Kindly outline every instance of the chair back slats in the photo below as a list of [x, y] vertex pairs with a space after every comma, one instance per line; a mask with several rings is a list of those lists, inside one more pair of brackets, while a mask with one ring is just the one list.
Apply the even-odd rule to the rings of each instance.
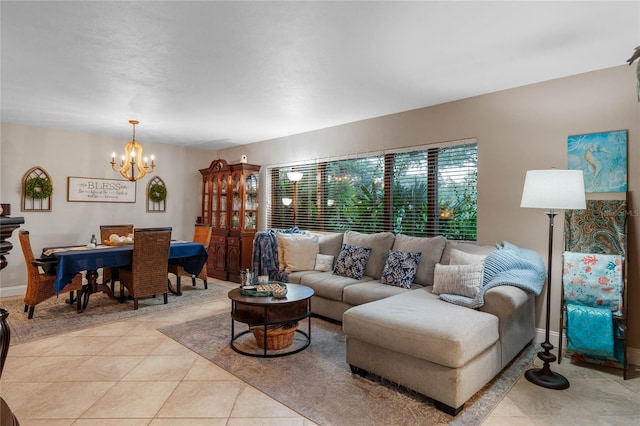
[[135, 228], [131, 269], [120, 269], [119, 273], [121, 284], [128, 289], [134, 300], [134, 309], [138, 309], [138, 298], [160, 294], [164, 295], [164, 303], [168, 303], [168, 259], [171, 240], [171, 228]]
[[101, 239], [100, 243], [104, 242], [105, 240], [109, 240], [110, 235], [115, 234], [119, 236], [126, 236], [133, 233], [134, 225], [132, 224], [127, 224], [123, 225], [100, 225], [100, 239]]
[[212, 224], [196, 224], [194, 230], [193, 242], [202, 243], [207, 249], [209, 246], [212, 234]]

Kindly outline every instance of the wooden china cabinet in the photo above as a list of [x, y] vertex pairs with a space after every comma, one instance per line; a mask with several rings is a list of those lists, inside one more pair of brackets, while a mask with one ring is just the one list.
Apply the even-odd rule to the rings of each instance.
[[207, 263], [208, 276], [240, 283], [240, 270], [251, 269], [251, 260], [254, 236], [258, 227], [258, 182], [260, 166], [246, 163], [228, 164], [225, 160], [219, 159], [213, 161], [208, 168], [198, 170], [202, 176], [202, 207], [199, 222], [213, 225], [212, 237], [208, 250], [209, 255]]

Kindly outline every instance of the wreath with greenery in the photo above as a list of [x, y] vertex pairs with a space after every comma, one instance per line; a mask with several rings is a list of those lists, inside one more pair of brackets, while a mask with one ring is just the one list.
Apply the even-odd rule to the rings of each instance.
[[149, 187], [149, 199], [154, 202], [161, 202], [165, 200], [167, 196], [167, 190], [165, 186], [157, 183], [154, 184]]
[[26, 181], [25, 188], [26, 195], [34, 199], [45, 199], [51, 197], [53, 191], [53, 187], [51, 183], [48, 179], [41, 177], [34, 177]]

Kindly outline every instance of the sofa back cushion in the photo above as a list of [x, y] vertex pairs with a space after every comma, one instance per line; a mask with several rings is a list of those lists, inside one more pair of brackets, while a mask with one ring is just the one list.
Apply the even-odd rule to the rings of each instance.
[[461, 251], [474, 254], [487, 255], [496, 250], [496, 246], [481, 246], [471, 242], [467, 242], [448, 240], [444, 249], [440, 263], [445, 265], [450, 264], [451, 250], [455, 249]]
[[329, 255], [334, 256], [334, 259], [338, 257], [342, 247], [344, 233], [336, 233], [330, 232], [332, 233], [313, 233], [319, 236], [319, 253], [325, 255]]
[[421, 253], [420, 259], [414, 280], [415, 283], [425, 286], [429, 286], [433, 285], [433, 281], [435, 265], [440, 261], [444, 249], [448, 239], [442, 236], [438, 236], [430, 238], [422, 237], [414, 237], [401, 234], [397, 234], [393, 246], [393, 250], [409, 252], [417, 252]]
[[[388, 254], [394, 243], [394, 234], [390, 232], [383, 232], [371, 234], [366, 234], [349, 230], [345, 232], [343, 243], [358, 247], [367, 247], [372, 249], [365, 269], [364, 274], [375, 279], [380, 279]], [[408, 252], [413, 250], [404, 250]]]

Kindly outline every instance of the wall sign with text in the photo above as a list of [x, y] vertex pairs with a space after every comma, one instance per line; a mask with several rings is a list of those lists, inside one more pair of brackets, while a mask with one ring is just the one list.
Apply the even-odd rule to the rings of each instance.
[[106, 179], [100, 178], [74, 177], [68, 176], [67, 200], [71, 202], [103, 202], [126, 203], [135, 203], [136, 199], [136, 182], [125, 180]]

